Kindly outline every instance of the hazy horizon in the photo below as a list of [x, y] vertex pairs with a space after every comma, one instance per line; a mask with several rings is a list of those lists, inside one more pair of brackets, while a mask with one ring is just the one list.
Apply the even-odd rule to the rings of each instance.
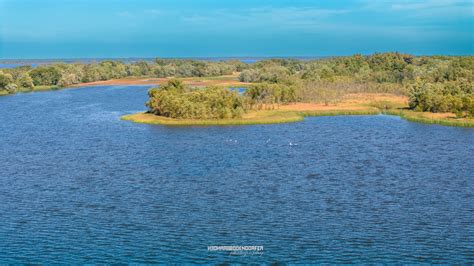
[[[339, 55], [332, 55], [310, 56], [276, 56], [175, 56], [171, 57], [163, 56], [137, 57], [129, 56], [131, 57], [68, 57], [60, 58], [62, 57], [40, 58], [0, 58], [0, 62], [29, 61], [48, 61], [61, 60], [65, 61], [84, 60], [154, 60], [158, 58], [163, 59], [182, 59], [211, 60], [221, 60], [244, 59], [254, 60], [257, 59], [291, 59], [304, 60], [319, 59], [335, 57], [344, 57], [359, 54], [364, 56], [368, 56], [379, 53], [387, 53], [392, 52], [404, 54], [409, 54], [402, 51], [379, 51], [372, 53], [359, 53]], [[474, 54], [411, 54], [415, 56], [474, 56]]]

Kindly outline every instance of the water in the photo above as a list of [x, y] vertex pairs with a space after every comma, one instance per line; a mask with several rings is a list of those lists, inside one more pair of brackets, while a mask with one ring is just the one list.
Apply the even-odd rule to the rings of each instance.
[[5, 68], [14, 68], [24, 66], [26, 66], [36, 67], [40, 64], [34, 63], [1, 63], [0, 61], [0, 69]]
[[[134, 63], [139, 61], [154, 62], [156, 58], [60, 58], [56, 59], [0, 59], [0, 68], [13, 68], [23, 66], [29, 66], [36, 67], [40, 65], [45, 65], [57, 63], [61, 62], [64, 63], [80, 63], [87, 64], [96, 63], [109, 60], [117, 60], [126, 63]], [[179, 58], [164, 58], [167, 59], [181, 59], [216, 62], [222, 61], [237, 60], [248, 64], [252, 64], [262, 60], [267, 60], [272, 59], [268, 57], [181, 57]], [[294, 59], [306, 61], [311, 60], [316, 60], [320, 59], [329, 58], [328, 56], [314, 56], [310, 57], [276, 57], [276, 59]]]
[[[474, 162], [474, 129], [458, 128], [411, 123], [393, 116], [328, 117], [308, 118], [303, 122], [291, 124], [226, 127], [173, 127], [137, 124], [120, 120], [120, 115], [143, 111], [147, 87], [96, 87], [0, 97], [0, 263], [91, 263], [224, 262], [322, 262], [345, 263], [369, 262], [442, 263], [474, 263]], [[257, 245], [265, 247], [262, 256], [231, 256], [226, 252], [208, 251], [208, 245]]]

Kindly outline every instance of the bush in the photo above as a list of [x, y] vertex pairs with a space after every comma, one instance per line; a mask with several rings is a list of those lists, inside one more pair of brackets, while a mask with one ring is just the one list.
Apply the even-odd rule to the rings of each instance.
[[0, 71], [0, 89], [6, 89], [7, 85], [13, 83], [13, 79], [12, 75], [8, 73], [4, 73]]
[[61, 74], [58, 68], [54, 66], [40, 66], [30, 71], [30, 75], [32, 79], [35, 86], [42, 85], [56, 85], [60, 78], [61, 78]]
[[18, 77], [16, 81], [16, 84], [20, 87], [22, 88], [33, 89], [34, 86], [32, 78], [30, 77], [28, 73], [24, 73]]
[[64, 73], [61, 78], [58, 82], [57, 85], [60, 87], [66, 87], [74, 84], [78, 84], [80, 81], [76, 74], [70, 74]]
[[17, 89], [17, 85], [15, 83], [11, 83], [7, 85], [7, 87], [6, 85], [4, 89], [10, 94], [16, 93]]
[[259, 109], [263, 107], [264, 104], [273, 104], [288, 103], [296, 101], [296, 92], [294, 87], [290, 85], [277, 84], [261, 83], [262, 84], [257, 84], [250, 87], [245, 91], [245, 96], [249, 98], [251, 106], [257, 105]]
[[474, 94], [472, 91], [472, 86], [466, 84], [461, 81], [457, 82], [430, 83], [419, 80], [414, 84], [411, 87], [409, 94], [409, 107], [417, 111], [442, 112], [450, 112], [455, 113], [458, 117], [467, 116], [473, 116], [474, 114], [472, 109], [472, 105], [474, 100]]
[[247, 70], [243, 70], [239, 76], [239, 81], [244, 82], [258, 82], [260, 79], [260, 73], [258, 70], [252, 69], [245, 69]]
[[154, 88], [149, 91], [149, 100], [146, 104], [150, 112], [158, 115], [172, 118], [195, 119], [211, 119], [234, 118], [240, 117], [244, 112], [244, 102], [243, 97], [234, 92], [224, 88], [213, 87], [198, 89], [193, 89], [185, 87], [179, 80], [172, 80], [158, 88]]

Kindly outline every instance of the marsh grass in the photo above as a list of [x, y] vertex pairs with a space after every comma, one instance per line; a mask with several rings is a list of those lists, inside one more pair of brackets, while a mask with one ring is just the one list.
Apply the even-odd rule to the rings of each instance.
[[148, 113], [140, 113], [122, 116], [122, 120], [132, 121], [138, 123], [167, 125], [172, 126], [220, 126], [243, 125], [268, 124], [274, 124], [296, 122], [304, 120], [304, 117], [296, 112], [270, 111], [257, 111], [253, 112], [246, 113], [242, 118], [222, 119], [176, 119], [159, 116]]
[[[37, 86], [33, 89], [29, 88], [18, 88], [14, 94], [17, 93], [23, 93], [38, 92], [49, 91], [61, 89], [57, 86]], [[12, 95], [13, 94], [5, 90], [0, 90], [0, 96]]]
[[226, 119], [176, 119], [159, 116], [148, 113], [139, 113], [122, 116], [121, 119], [138, 123], [151, 124], [157, 124], [173, 126], [221, 126], [244, 125], [271, 124], [277, 124], [303, 121], [305, 117], [319, 116], [364, 115], [376, 115], [381, 114], [392, 115], [396, 115], [411, 122], [415, 122], [429, 124], [437, 124], [447, 126], [470, 127], [474, 127], [474, 119], [468, 119], [466, 118], [460, 119], [442, 114], [437, 114], [422, 112], [416, 112], [404, 109], [386, 109], [382, 110], [370, 106], [365, 109], [347, 110], [323, 110], [301, 111], [275, 110], [262, 110], [247, 112], [242, 118]]
[[32, 89], [33, 93], [35, 91], [46, 91], [57, 90], [61, 89], [61, 88], [55, 85], [51, 86], [35, 86], [33, 90]]
[[26, 93], [35, 92], [39, 92], [50, 91], [63, 89], [57, 86], [53, 85], [54, 86], [35, 86], [34, 89], [28, 88], [19, 88], [17, 91], [17, 93]]
[[384, 109], [383, 114], [400, 116], [400, 117], [409, 121], [427, 124], [437, 124], [446, 126], [469, 127], [474, 127], [474, 119], [464, 118], [456, 118], [453, 116], [449, 116], [441, 114], [437, 114], [426, 112], [417, 112], [405, 109], [390, 109], [385, 111]]
[[381, 113], [379, 109], [373, 108], [366, 108], [368, 109], [356, 110], [324, 110], [318, 111], [303, 111], [297, 112], [303, 116], [307, 117], [314, 116], [331, 116], [352, 115], [376, 115]]
[[139, 113], [122, 116], [121, 119], [138, 123], [167, 125], [174, 126], [194, 126], [198, 125], [207, 126], [245, 125], [268, 124], [274, 124], [296, 122], [302, 121], [307, 116], [326, 116], [349, 115], [373, 115], [381, 112], [374, 108], [368, 108], [364, 110], [338, 110], [330, 111], [326, 110], [316, 111], [297, 111], [275, 110], [264, 110], [252, 111], [244, 114], [242, 118], [218, 119], [175, 119], [156, 115], [148, 113]]

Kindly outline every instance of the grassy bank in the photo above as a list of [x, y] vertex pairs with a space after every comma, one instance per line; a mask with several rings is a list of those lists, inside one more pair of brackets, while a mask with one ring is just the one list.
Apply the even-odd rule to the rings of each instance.
[[242, 125], [267, 124], [287, 123], [301, 121], [305, 118], [296, 112], [289, 112], [273, 110], [266, 110], [264, 111], [257, 111], [246, 113], [242, 118], [224, 119], [174, 119], [147, 113], [140, 113], [122, 116], [122, 119], [138, 123], [167, 125], [174, 126], [209, 126]]
[[[12, 94], [19, 93], [26, 93], [37, 92], [41, 92], [57, 90], [61, 89], [63, 89], [57, 86], [37, 86], [33, 88], [35, 89], [24, 88], [20, 88], [14, 93]], [[4, 90], [0, 90], [0, 96], [13, 95]]]
[[368, 109], [354, 110], [333, 110], [313, 111], [307, 111], [299, 112], [297, 113], [305, 117], [318, 116], [327, 116], [356, 115], [374, 115], [382, 113], [378, 109], [374, 108], [366, 108]]
[[157, 124], [175, 126], [194, 126], [198, 125], [207, 126], [242, 125], [271, 124], [288, 123], [302, 121], [307, 116], [326, 116], [349, 115], [370, 115], [379, 114], [380, 111], [373, 109], [369, 109], [365, 110], [347, 110], [325, 111], [310, 111], [304, 112], [296, 111], [274, 110], [265, 110], [253, 111], [245, 114], [242, 118], [228, 119], [177, 119], [169, 118], [148, 113], [139, 113], [122, 116], [122, 119], [138, 123], [151, 124]]
[[474, 119], [470, 118], [457, 118], [453, 115], [455, 114], [445, 113], [416, 112], [410, 110], [400, 109], [391, 109], [382, 111], [384, 114], [401, 116], [400, 117], [412, 122], [422, 123], [429, 124], [437, 124], [446, 126], [469, 127], [474, 127]]
[[391, 109], [382, 111], [378, 109], [367, 109], [363, 110], [336, 110], [330, 111], [326, 110], [322, 111], [293, 111], [275, 110], [269, 111], [265, 110], [249, 112], [241, 118], [233, 119], [176, 119], [159, 116], [147, 113], [139, 113], [122, 116], [121, 119], [137, 123], [150, 124], [156, 124], [174, 126], [214, 126], [237, 125], [275, 124], [284, 123], [296, 122], [304, 120], [304, 117], [319, 116], [363, 115], [375, 115], [379, 114], [396, 115], [401, 117], [409, 121], [413, 122], [429, 124], [437, 124], [446, 126], [469, 127], [474, 127], [474, 119], [465, 119], [430, 117], [431, 113], [422, 112], [415, 112], [407, 110]]
[[327, 105], [319, 103], [299, 103], [276, 106], [264, 106], [272, 110], [256, 110], [246, 113], [242, 118], [236, 119], [174, 119], [146, 113], [140, 113], [123, 116], [122, 119], [139, 123], [169, 125], [187, 126], [196, 125], [243, 125], [284, 123], [302, 121], [307, 116], [328, 116], [351, 115], [375, 115], [380, 114], [397, 115], [409, 121], [414, 122], [430, 124], [437, 124], [449, 126], [474, 127], [474, 119], [470, 118], [464, 118], [460, 119], [456, 118], [454, 114], [448, 113], [440, 113], [416, 112], [404, 109], [407, 105], [407, 101], [406, 97], [387, 94], [352, 94], [346, 96], [340, 103]]

